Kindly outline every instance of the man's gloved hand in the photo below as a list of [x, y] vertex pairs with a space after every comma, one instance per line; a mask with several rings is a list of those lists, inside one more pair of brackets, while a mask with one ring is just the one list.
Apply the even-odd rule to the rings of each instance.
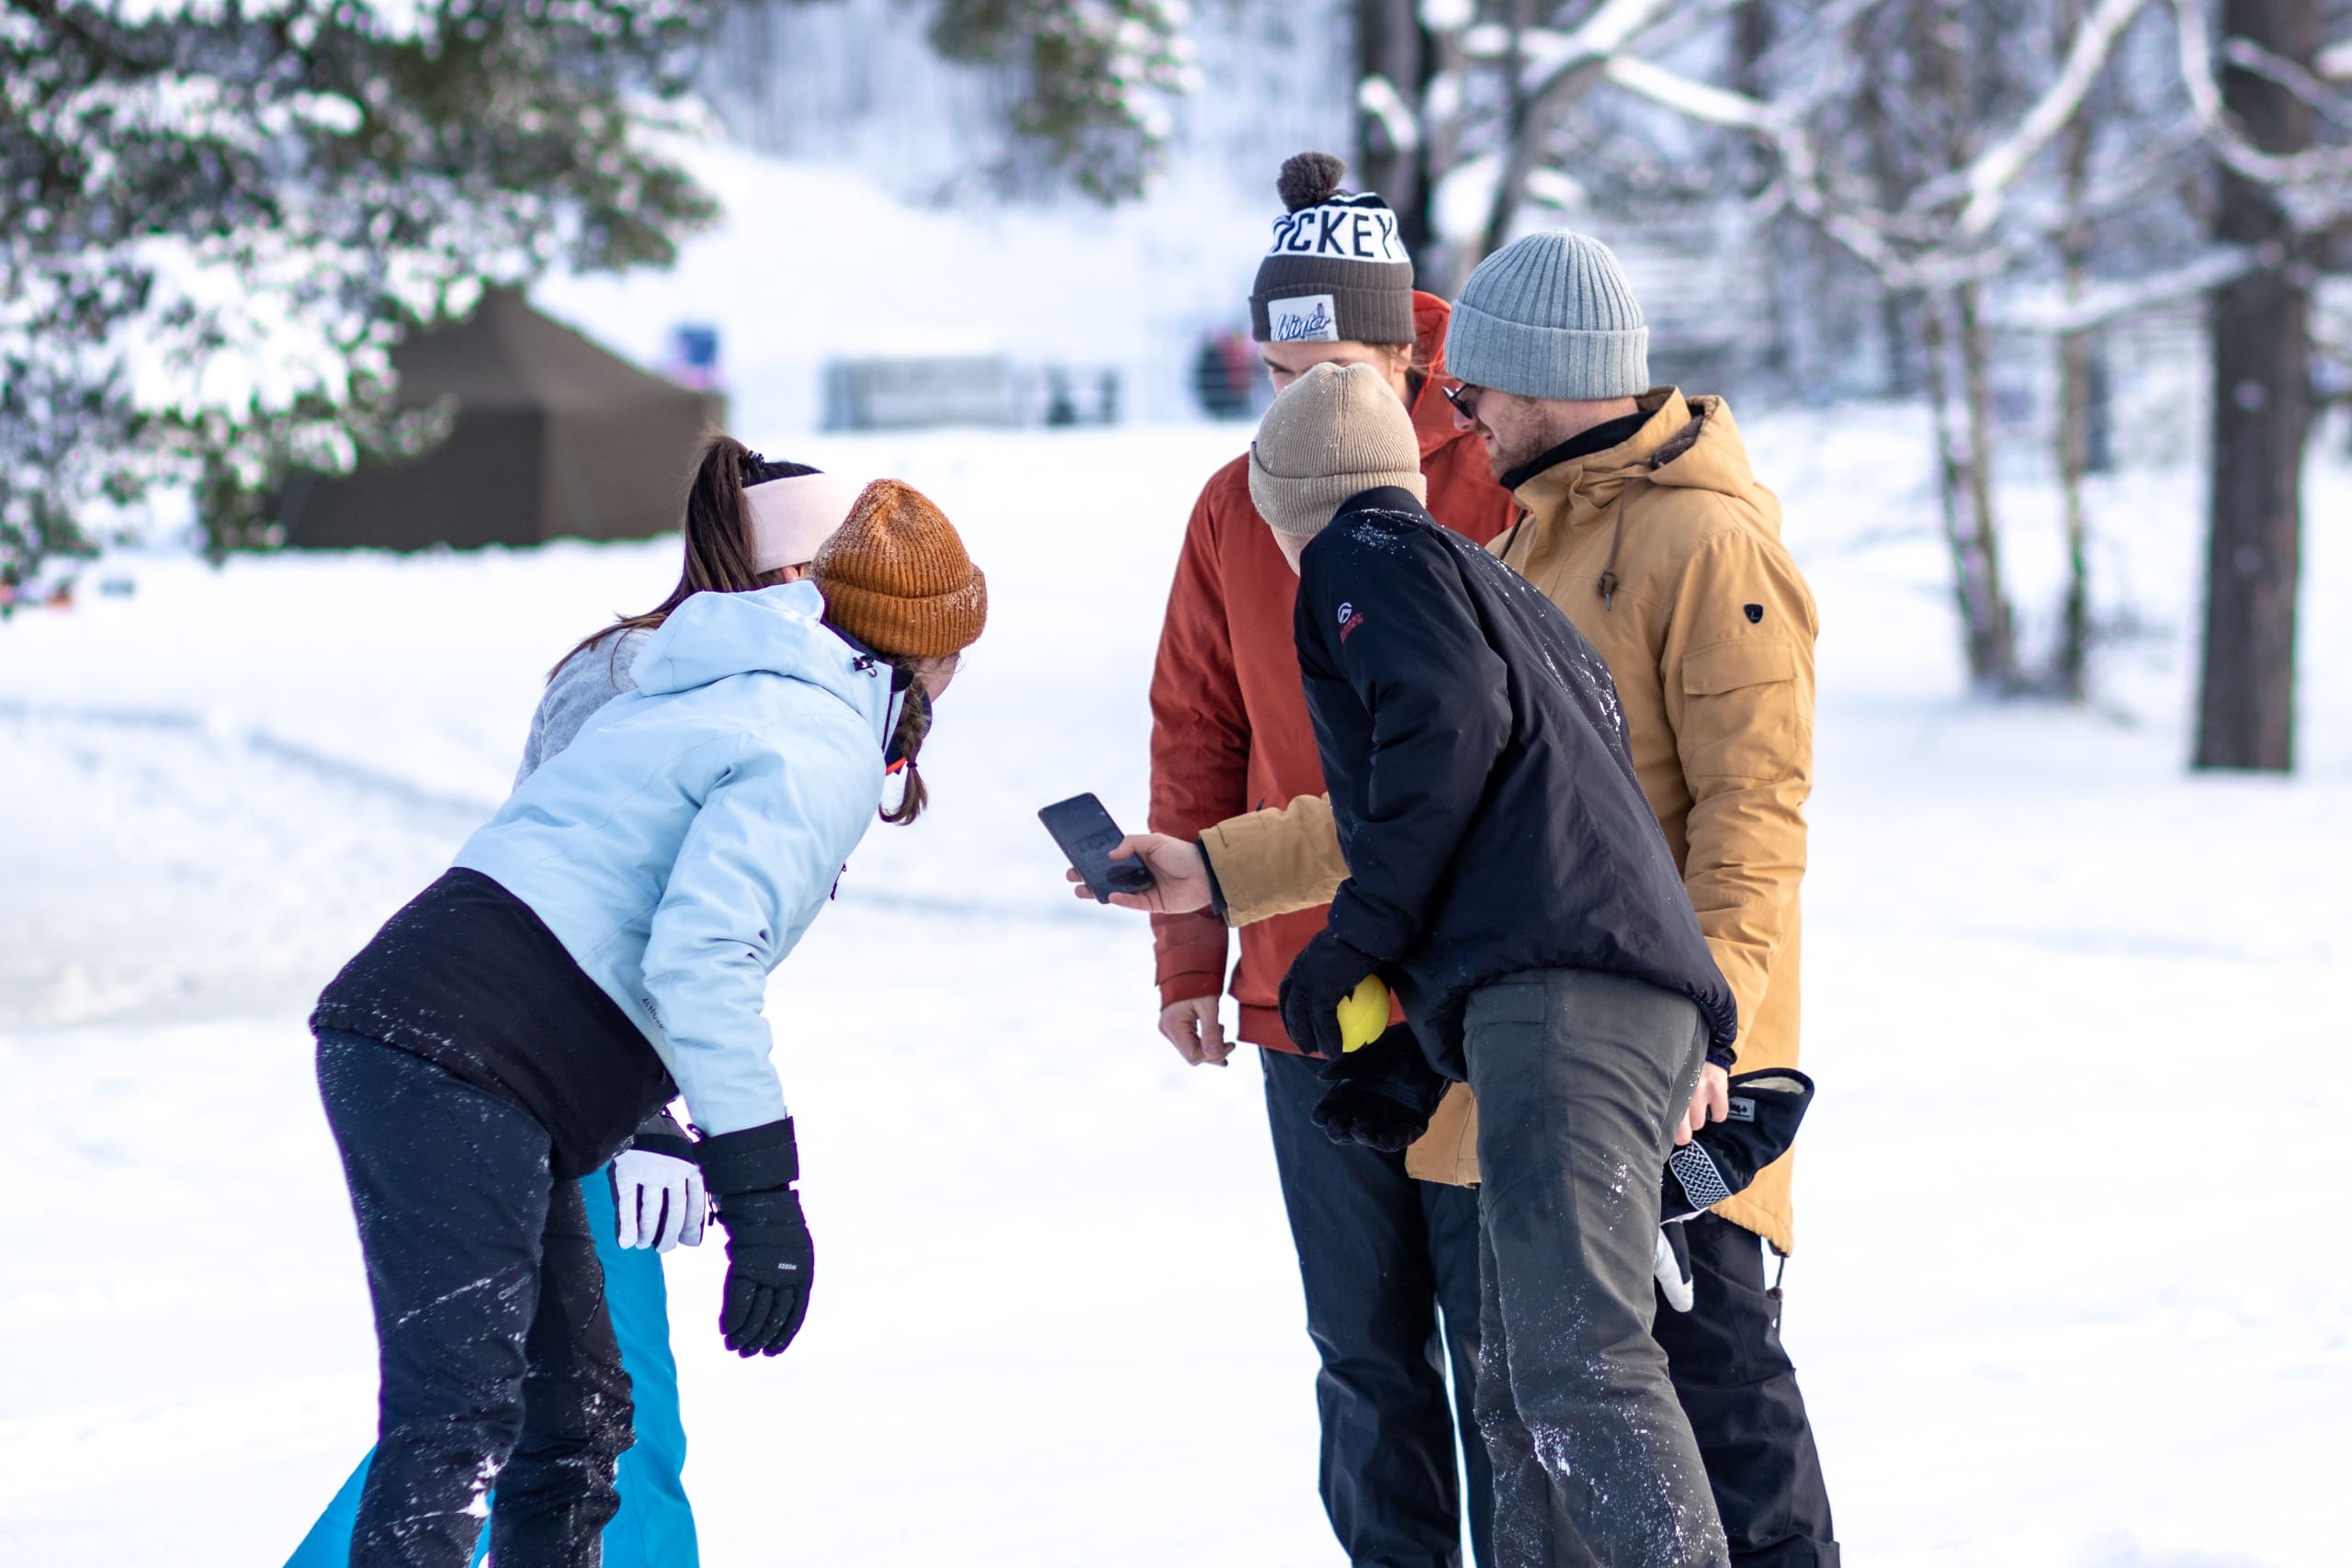
[[805, 1320], [813, 1277], [813, 1243], [796, 1192], [789, 1186], [799, 1175], [792, 1122], [788, 1119], [706, 1138], [696, 1146], [704, 1175], [728, 1235], [729, 1268], [725, 1284], [720, 1325], [726, 1347], [743, 1357], [778, 1354], [792, 1341]]
[[1398, 1023], [1390, 1027], [1376, 1042], [1324, 1064], [1318, 1076], [1329, 1086], [1311, 1112], [1311, 1119], [1335, 1144], [1358, 1144], [1386, 1152], [1402, 1151], [1421, 1136], [1448, 1087], [1448, 1080], [1430, 1066], [1410, 1027]]
[[692, 1144], [683, 1138], [641, 1134], [612, 1162], [611, 1175], [617, 1222], [617, 1244], [622, 1249], [650, 1248], [663, 1254], [678, 1246], [696, 1246], [701, 1242], [707, 1201], [703, 1175], [695, 1159]]
[[1300, 1050], [1334, 1060], [1344, 1055], [1337, 1008], [1376, 966], [1376, 961], [1331, 933], [1328, 927], [1311, 940], [1289, 966], [1279, 989], [1280, 1016], [1288, 1037]]
[[1727, 1119], [1703, 1124], [1690, 1142], [1671, 1150], [1662, 1182], [1660, 1218], [1668, 1224], [1683, 1221], [1745, 1190], [1763, 1168], [1789, 1151], [1815, 1089], [1808, 1076], [1792, 1068], [1773, 1068], [1730, 1076], [1727, 1082]]

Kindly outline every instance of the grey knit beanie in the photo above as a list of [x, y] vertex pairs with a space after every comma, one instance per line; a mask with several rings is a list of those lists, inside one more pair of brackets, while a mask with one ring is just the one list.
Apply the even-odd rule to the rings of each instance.
[[1277, 183], [1287, 214], [1275, 221], [1273, 244], [1259, 267], [1250, 299], [1253, 335], [1258, 342], [1356, 342], [1394, 344], [1414, 343], [1413, 265], [1397, 233], [1397, 218], [1377, 194], [1340, 192], [1345, 164], [1331, 154], [1308, 152], [1286, 160]]
[[1319, 533], [1344, 502], [1368, 489], [1399, 485], [1425, 502], [1427, 487], [1420, 470], [1419, 441], [1411, 419], [1389, 381], [1372, 365], [1317, 365], [1276, 398], [1263, 417], [1250, 452], [1248, 486], [1257, 510], [1275, 532], [1303, 539]]
[[1446, 369], [1464, 382], [1535, 399], [1596, 400], [1639, 395], [1648, 389], [1647, 332], [1640, 307], [1614, 255], [1601, 242], [1565, 230], [1548, 230], [1524, 236], [1490, 255], [1476, 268], [1453, 305], [1445, 347]]

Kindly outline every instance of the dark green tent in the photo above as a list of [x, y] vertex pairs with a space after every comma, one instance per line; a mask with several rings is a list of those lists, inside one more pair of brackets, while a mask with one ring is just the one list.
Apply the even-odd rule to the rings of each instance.
[[434, 546], [528, 545], [557, 537], [637, 538], [678, 529], [694, 460], [706, 432], [724, 416], [718, 400], [640, 369], [531, 308], [519, 290], [493, 290], [463, 322], [409, 338], [391, 353], [402, 404], [417, 408], [453, 397], [458, 412], [449, 439], [415, 461], [366, 466], [349, 476], [300, 475], [278, 499], [277, 516], [290, 547], [413, 548]]

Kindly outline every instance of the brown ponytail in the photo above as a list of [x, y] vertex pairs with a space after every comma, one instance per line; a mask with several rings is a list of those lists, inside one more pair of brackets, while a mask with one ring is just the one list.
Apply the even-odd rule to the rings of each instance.
[[576, 644], [549, 673], [549, 679], [575, 656], [618, 632], [655, 629], [693, 593], [703, 592], [742, 592], [783, 581], [780, 573], [756, 571], [756, 558], [745, 491], [747, 485], [819, 471], [806, 465], [769, 461], [729, 435], [715, 434], [707, 441], [686, 495], [684, 519], [684, 560], [679, 581], [665, 599], [651, 611], [620, 618]]
[[[929, 805], [928, 789], [919, 772], [919, 753], [933, 723], [933, 709], [928, 693], [918, 683], [910, 683], [890, 739], [889, 750], [899, 757], [902, 786], [898, 806], [878, 812], [881, 822], [899, 826], [911, 824]], [[880, 655], [884, 662], [913, 682], [919, 661], [902, 656]]]

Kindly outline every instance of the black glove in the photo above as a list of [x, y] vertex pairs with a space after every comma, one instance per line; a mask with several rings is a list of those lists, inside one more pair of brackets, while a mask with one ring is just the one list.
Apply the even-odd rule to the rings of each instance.
[[1729, 1117], [1723, 1122], [1709, 1122], [1695, 1133], [1690, 1143], [1670, 1151], [1662, 1188], [1661, 1219], [1668, 1224], [1689, 1219], [1749, 1186], [1758, 1172], [1789, 1150], [1815, 1090], [1812, 1079], [1795, 1069], [1765, 1069], [1729, 1077]]
[[805, 1319], [813, 1277], [813, 1244], [797, 1194], [789, 1186], [799, 1175], [792, 1122], [788, 1119], [704, 1139], [695, 1146], [706, 1181], [728, 1234], [729, 1269], [725, 1282], [720, 1326], [726, 1348], [744, 1357], [778, 1354], [792, 1341]]
[[1429, 1065], [1419, 1043], [1408, 1025], [1392, 1025], [1377, 1041], [1324, 1064], [1318, 1075], [1329, 1087], [1310, 1113], [1311, 1119], [1334, 1143], [1361, 1145], [1386, 1152], [1402, 1151], [1421, 1136], [1448, 1087], [1448, 1081]]
[[1280, 1016], [1291, 1043], [1301, 1051], [1327, 1058], [1339, 1059], [1343, 1052], [1336, 1009], [1365, 977], [1375, 973], [1376, 961], [1331, 933], [1328, 927], [1311, 940], [1289, 966], [1279, 989]]

